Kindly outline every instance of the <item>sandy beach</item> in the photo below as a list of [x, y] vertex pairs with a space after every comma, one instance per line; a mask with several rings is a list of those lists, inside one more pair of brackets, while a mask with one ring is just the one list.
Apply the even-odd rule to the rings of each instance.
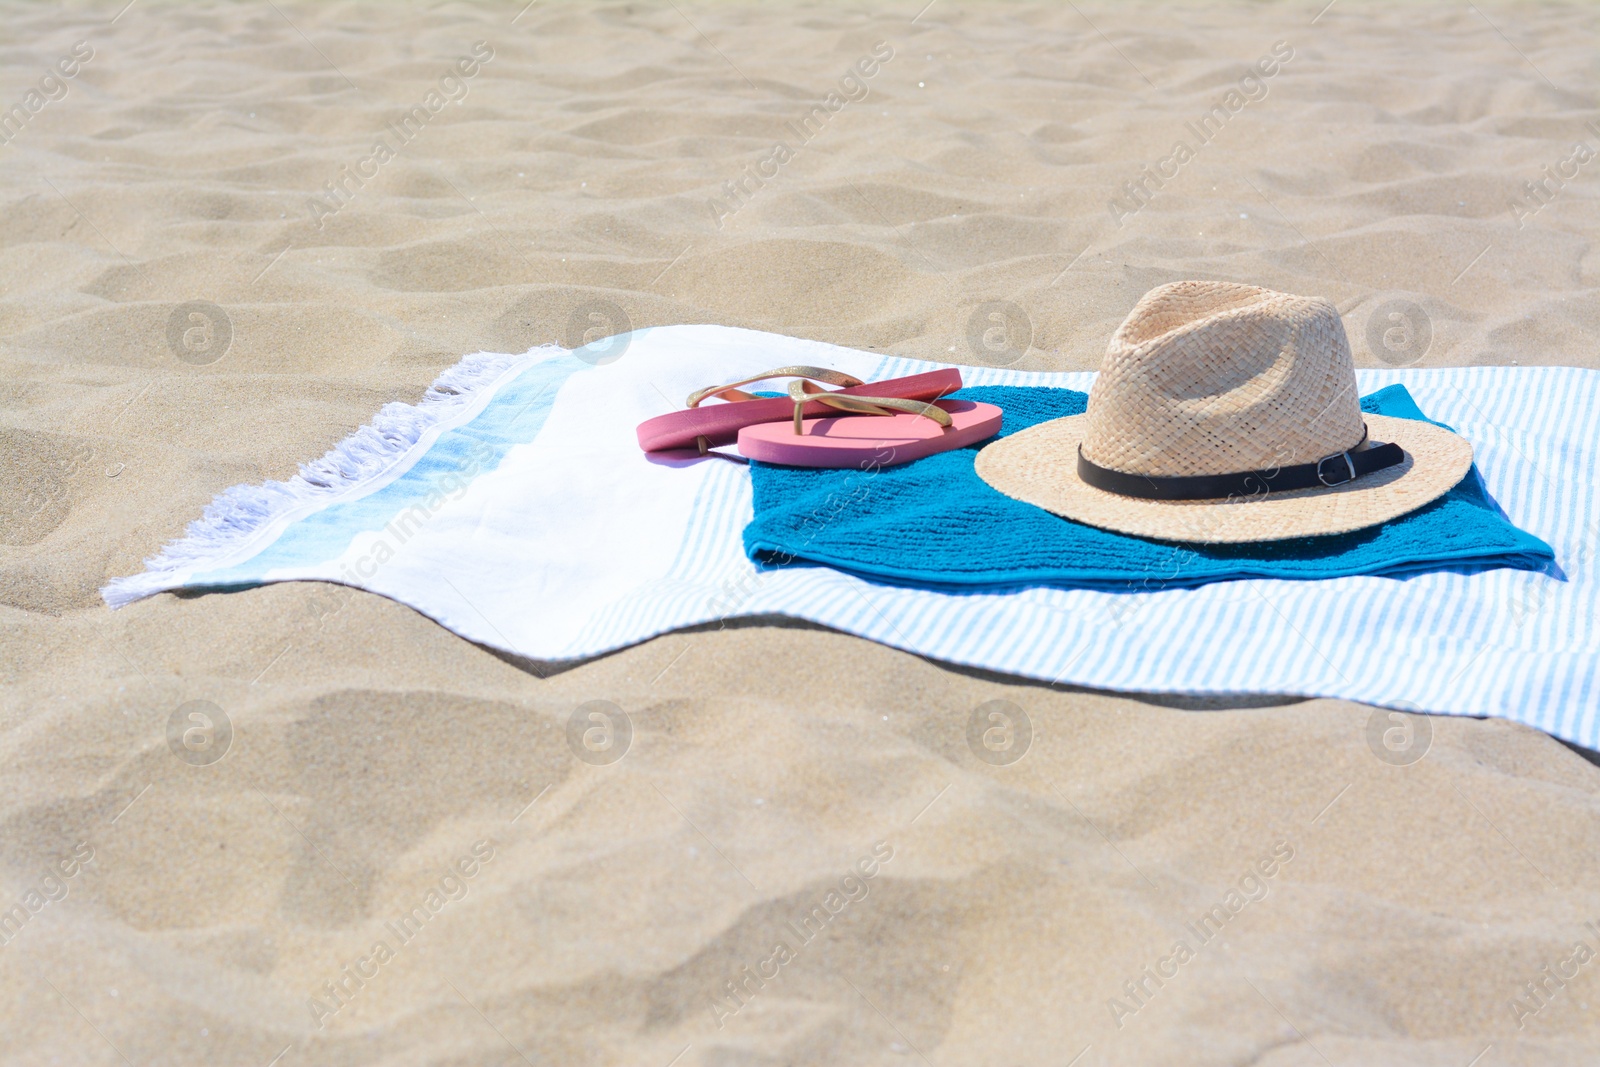
[[[1153, 698], [1055, 687], [963, 670], [785, 619], [734, 620], [555, 669], [511, 662], [382, 597], [314, 583], [154, 597], [111, 613], [98, 590], [159, 551], [228, 486], [286, 478], [395, 401], [411, 402], [460, 357], [682, 322], [737, 325], [932, 360], [1092, 371], [1129, 308], [1152, 286], [1188, 277], [1245, 281], [1334, 301], [1361, 367], [1565, 364], [1599, 368], [1597, 10], [1544, 4], [1013, 4], [910, 0], [902, 5], [169, 3], [8, 6], [0, 59], [0, 391], [0, 1063], [8, 1065], [507, 1065], [966, 1064], [1579, 1065], [1600, 1056], [1600, 767], [1547, 735], [1503, 720], [1429, 717], [1430, 739], [1403, 761], [1370, 744], [1374, 708], [1334, 700]], [[598, 767], [573, 760], [562, 734], [573, 707], [598, 698], [628, 708], [636, 733], [626, 759]], [[1025, 708], [1035, 731], [1026, 759], [990, 766], [968, 749], [968, 713], [991, 699]], [[223, 708], [232, 743], [215, 764], [175, 759], [168, 716], [194, 699]]]

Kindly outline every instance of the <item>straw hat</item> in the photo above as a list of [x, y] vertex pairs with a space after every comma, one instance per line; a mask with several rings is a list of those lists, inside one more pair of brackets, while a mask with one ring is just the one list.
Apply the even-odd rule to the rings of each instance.
[[1088, 525], [1161, 540], [1210, 543], [1267, 541], [1346, 532], [1372, 526], [1419, 508], [1447, 492], [1469, 472], [1473, 447], [1460, 436], [1428, 423], [1361, 412], [1351, 353], [1339, 315], [1330, 302], [1235, 283], [1186, 281], [1160, 286], [1145, 295], [1113, 336], [1084, 414], [1043, 423], [988, 445], [976, 459], [977, 474], [1002, 493]]

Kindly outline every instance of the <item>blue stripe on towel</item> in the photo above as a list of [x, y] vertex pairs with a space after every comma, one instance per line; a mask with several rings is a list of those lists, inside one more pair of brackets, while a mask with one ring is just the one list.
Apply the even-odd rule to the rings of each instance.
[[196, 573], [189, 584], [219, 587], [256, 582], [275, 569], [309, 561], [336, 560], [359, 535], [381, 531], [394, 522], [404, 522], [410, 509], [437, 510], [439, 501], [460, 494], [477, 474], [495, 469], [512, 446], [534, 440], [541, 431], [562, 385], [574, 373], [588, 369], [590, 365], [568, 353], [530, 366], [492, 398], [493, 402], [467, 423], [442, 432], [433, 444], [397, 477], [369, 492], [314, 510], [288, 527], [271, 545], [233, 567]]

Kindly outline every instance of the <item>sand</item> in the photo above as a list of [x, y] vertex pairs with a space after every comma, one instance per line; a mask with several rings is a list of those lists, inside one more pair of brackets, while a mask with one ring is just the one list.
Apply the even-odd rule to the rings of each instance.
[[[1374, 709], [1331, 700], [1163, 701], [1019, 683], [772, 619], [670, 636], [542, 677], [381, 598], [298, 582], [225, 595], [162, 595], [111, 614], [96, 591], [152, 554], [228, 485], [287, 476], [394, 400], [410, 401], [459, 356], [672, 322], [730, 323], [925, 358], [1090, 370], [1128, 308], [1152, 285], [1187, 277], [1241, 280], [1335, 300], [1361, 365], [1597, 364], [1596, 193], [1594, 68], [1596, 11], [1531, 5], [970, 5], [826, 6], [137, 4], [7, 8], [0, 105], [25, 107], [0, 150], [0, 533], [0, 910], [23, 905], [0, 947], [0, 1063], [35, 1064], [868, 1064], [1592, 1064], [1600, 1029], [1600, 771], [1548, 736], [1502, 721], [1434, 717], [1421, 759], [1383, 761], [1368, 740]], [[628, 708], [636, 733], [622, 761], [595, 767], [572, 759], [562, 737], [568, 714], [591, 698]], [[995, 699], [1025, 710], [1035, 735], [1018, 763], [981, 763], [965, 741], [970, 712]], [[192, 699], [222, 708], [234, 736], [223, 760], [191, 766], [168, 749], [168, 717]], [[432, 91], [448, 99], [386, 159], [372, 145]]]

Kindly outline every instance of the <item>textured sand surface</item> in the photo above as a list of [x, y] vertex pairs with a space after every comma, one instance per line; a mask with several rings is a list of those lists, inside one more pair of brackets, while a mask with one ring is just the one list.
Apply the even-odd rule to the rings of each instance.
[[[1542, 734], [1500, 721], [1435, 718], [1424, 757], [1404, 765], [1368, 744], [1369, 707], [1289, 698], [1230, 709], [1013, 683], [780, 621], [670, 636], [546, 677], [485, 652], [391, 601], [307, 584], [152, 599], [110, 614], [96, 590], [158, 549], [228, 485], [287, 476], [394, 400], [412, 401], [465, 351], [512, 350], [623, 326], [703, 321], [743, 325], [922, 357], [981, 362], [1026, 345], [1017, 367], [1089, 369], [1139, 294], [1179, 277], [1226, 278], [1332, 298], [1362, 362], [1595, 364], [1597, 237], [1595, 131], [1595, 9], [1516, 5], [1241, 4], [1200, 9], [1106, 5], [660, 6], [136, 5], [91, 7], [7, 7], [0, 45], [0, 106], [23, 105], [0, 156], [0, 1057], [4, 1065], [963, 1064], [1582, 1064], [1600, 1059], [1600, 785], [1595, 766]], [[633, 715], [632, 748], [611, 766], [574, 760], [564, 736], [574, 706], [610, 699]], [[988, 765], [967, 744], [969, 713], [996, 698], [1025, 709], [1035, 736], [1019, 763]], [[168, 749], [168, 716], [191, 699], [223, 708], [234, 735], [220, 762], [190, 766]], [[419, 103], [429, 117], [402, 144], [390, 125]], [[1204, 142], [1190, 130], [1221, 106]]]

